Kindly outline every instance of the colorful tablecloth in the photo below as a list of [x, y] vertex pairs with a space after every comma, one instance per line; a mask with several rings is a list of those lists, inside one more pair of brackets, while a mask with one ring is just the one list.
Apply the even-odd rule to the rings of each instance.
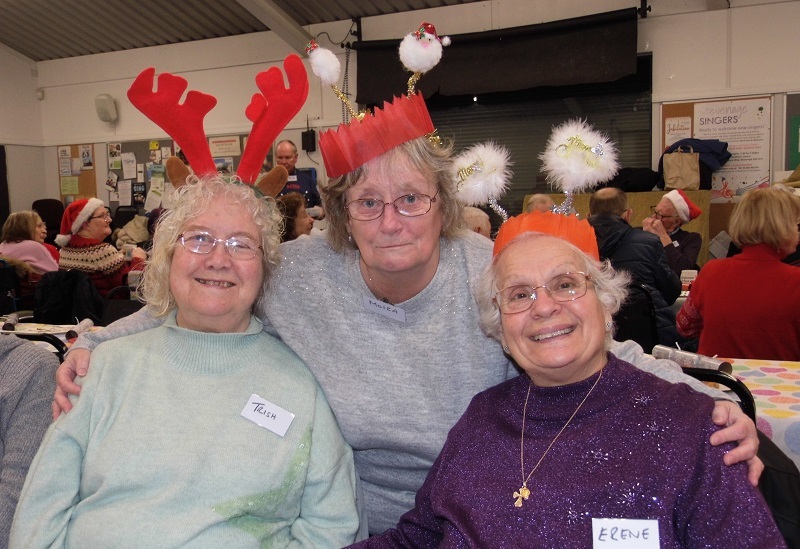
[[733, 374], [747, 385], [755, 399], [757, 414], [757, 427], [766, 435], [800, 467], [800, 362], [795, 362], [745, 359], [729, 359], [733, 368]]

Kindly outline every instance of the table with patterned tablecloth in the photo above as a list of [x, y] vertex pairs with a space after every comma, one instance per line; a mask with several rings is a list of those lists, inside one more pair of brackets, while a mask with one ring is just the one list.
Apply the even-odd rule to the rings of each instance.
[[749, 388], [755, 399], [757, 414], [757, 427], [775, 443], [800, 469], [800, 362], [747, 359], [729, 359], [733, 368], [733, 374]]

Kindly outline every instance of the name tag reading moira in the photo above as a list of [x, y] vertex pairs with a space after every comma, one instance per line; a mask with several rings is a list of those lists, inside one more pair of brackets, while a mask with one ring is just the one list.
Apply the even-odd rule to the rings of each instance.
[[593, 548], [617, 549], [621, 548], [632, 549], [660, 549], [658, 520], [651, 520], [610, 518], [592, 518], [593, 538]]
[[401, 308], [391, 304], [384, 302], [373, 297], [366, 296], [362, 296], [364, 308], [368, 311], [377, 313], [394, 320], [405, 323], [406, 322], [405, 311]]
[[288, 429], [295, 416], [286, 410], [262, 398], [253, 393], [242, 411], [241, 416], [283, 437]]

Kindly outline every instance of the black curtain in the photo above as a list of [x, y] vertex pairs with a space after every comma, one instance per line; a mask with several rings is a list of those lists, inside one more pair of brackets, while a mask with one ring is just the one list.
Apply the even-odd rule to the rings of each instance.
[[[416, 87], [427, 97], [435, 93], [447, 96], [513, 91], [545, 86], [564, 86], [608, 82], [636, 73], [637, 53], [637, 20], [636, 7], [612, 12], [542, 24], [492, 31], [451, 36], [452, 44], [444, 49], [442, 61], [420, 79]], [[377, 105], [405, 92], [409, 74], [399, 61], [398, 40], [356, 42], [353, 47], [358, 51], [358, 76], [356, 101], [362, 105]], [[441, 37], [446, 34], [446, 27], [440, 24], [437, 31]]]

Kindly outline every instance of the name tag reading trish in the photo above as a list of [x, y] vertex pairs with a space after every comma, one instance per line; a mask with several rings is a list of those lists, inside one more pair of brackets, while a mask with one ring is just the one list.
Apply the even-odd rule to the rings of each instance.
[[406, 321], [405, 311], [401, 308], [391, 304], [369, 296], [362, 296], [364, 308], [368, 311], [377, 313], [394, 320], [405, 323]]
[[620, 549], [656, 549], [660, 548], [658, 521], [653, 519], [593, 518], [592, 523], [593, 548]]
[[280, 407], [262, 398], [255, 394], [252, 394], [247, 403], [241, 412], [241, 416], [269, 430], [282, 437], [284, 436], [293, 420], [295, 415]]

